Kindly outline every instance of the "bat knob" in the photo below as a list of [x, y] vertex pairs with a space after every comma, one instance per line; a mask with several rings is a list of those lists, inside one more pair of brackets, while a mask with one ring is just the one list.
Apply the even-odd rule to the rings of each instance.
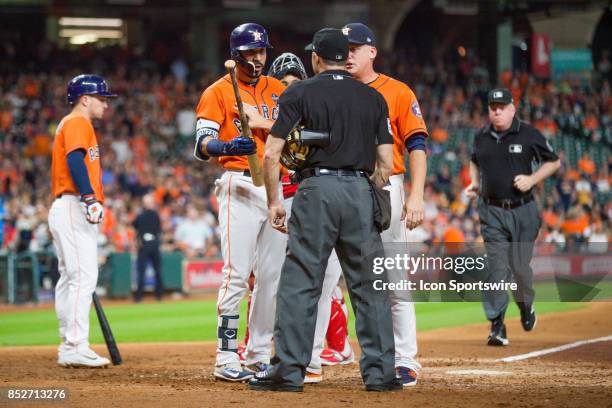
[[230, 59], [231, 60], [226, 60], [224, 64], [225, 68], [229, 70], [232, 69], [234, 69], [236, 66], [236, 62], [234, 60]]

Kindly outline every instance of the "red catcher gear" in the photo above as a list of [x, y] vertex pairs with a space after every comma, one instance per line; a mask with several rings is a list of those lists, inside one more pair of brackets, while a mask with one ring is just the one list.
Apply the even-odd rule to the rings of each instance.
[[332, 297], [332, 301], [330, 319], [326, 337], [328, 348], [335, 350], [341, 353], [345, 351], [348, 333], [348, 310], [345, 304], [344, 297], [341, 290], [337, 287]]

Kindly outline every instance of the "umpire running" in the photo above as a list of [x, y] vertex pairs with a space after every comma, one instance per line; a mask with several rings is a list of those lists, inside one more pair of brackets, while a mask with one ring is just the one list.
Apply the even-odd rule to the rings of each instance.
[[[478, 132], [475, 138], [470, 166], [471, 183], [466, 192], [471, 199], [479, 195], [478, 208], [482, 235], [485, 242], [488, 263], [487, 282], [508, 282], [513, 279], [518, 288], [512, 293], [520, 310], [522, 327], [526, 332], [535, 328], [536, 318], [534, 307], [533, 273], [530, 264], [533, 248], [541, 223], [541, 216], [532, 191], [534, 186], [557, 171], [560, 166], [560, 161], [545, 137], [536, 129], [515, 117], [516, 110], [509, 89], [499, 88], [488, 92], [488, 107], [490, 123]], [[503, 319], [510, 300], [507, 291], [483, 291], [483, 302], [486, 315], [491, 322], [491, 331], [487, 341], [489, 346], [504, 346], [509, 344]], [[533, 164], [541, 164], [537, 171], [533, 172]]]
[[302, 391], [305, 370], [311, 358], [318, 302], [321, 293], [327, 261], [334, 247], [337, 252], [347, 283], [356, 319], [356, 331], [362, 351], [360, 366], [363, 380], [367, 390], [382, 391], [401, 389], [401, 383], [395, 378], [393, 333], [388, 294], [384, 292], [375, 293], [372, 287], [372, 265], [368, 255], [382, 246], [381, 238], [374, 224], [372, 191], [366, 175], [379, 186], [386, 184], [392, 168], [392, 137], [389, 130], [387, 106], [382, 96], [373, 89], [353, 79], [345, 69], [349, 48], [347, 37], [338, 29], [326, 28], [317, 32], [307, 50], [312, 50], [312, 65], [316, 76], [293, 84], [279, 98], [280, 113], [267, 141], [264, 159], [264, 170], [270, 221], [275, 228], [283, 230], [286, 215], [278, 196], [279, 159], [289, 134], [297, 123], [309, 130], [330, 133], [329, 145], [315, 148], [298, 171], [301, 184], [294, 198], [289, 226], [288, 248], [279, 283], [274, 338], [276, 355], [269, 370], [256, 374], [249, 384], [249, 389], [277, 391]]

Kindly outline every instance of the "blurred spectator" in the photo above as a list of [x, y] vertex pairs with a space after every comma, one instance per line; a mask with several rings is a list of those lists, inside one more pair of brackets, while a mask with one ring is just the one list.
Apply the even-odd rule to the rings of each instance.
[[588, 251], [591, 253], [597, 253], [604, 254], [608, 252], [608, 248], [609, 240], [608, 234], [604, 231], [603, 224], [600, 220], [591, 225], [587, 234], [588, 236]]
[[595, 174], [596, 168], [596, 166], [593, 160], [589, 157], [587, 153], [586, 152], [578, 162], [578, 169], [588, 176]]
[[[120, 94], [107, 111], [108, 118], [95, 125], [102, 153], [103, 179], [108, 199], [108, 216], [102, 228], [101, 256], [113, 251], [135, 251], [135, 234], [132, 223], [141, 207], [141, 197], [150, 192], [154, 195], [161, 223], [160, 245], [163, 251], [182, 249], [189, 256], [220, 257], [220, 238], [216, 232], [214, 181], [221, 172], [217, 165], [194, 166], [192, 157], [195, 125], [195, 107], [201, 93], [214, 77], [209, 71], [197, 79], [186, 59], [162, 44], [144, 58], [125, 48], [109, 47], [93, 49], [61, 50], [45, 43], [43, 52], [28, 59], [37, 69], [35, 75], [20, 56], [24, 48], [9, 41], [2, 45], [5, 64], [10, 67], [0, 78], [0, 241], [3, 249], [39, 249], [45, 247], [45, 217], [36, 209], [49, 206], [49, 183], [41, 175], [48, 171], [50, 162], [49, 151], [58, 120], [69, 111], [64, 99], [66, 82], [77, 73], [63, 62], [72, 60], [80, 69], [104, 74], [113, 90]], [[426, 190], [425, 224], [407, 235], [415, 241], [443, 241], [450, 221], [467, 241], [480, 239], [475, 204], [466, 202], [461, 194], [469, 178], [466, 166], [470, 153], [466, 148], [474, 134], [486, 121], [486, 90], [500, 81], [513, 89], [521, 119], [533, 123], [548, 137], [562, 159], [562, 168], [557, 179], [539, 187], [545, 189], [543, 211], [544, 223], [571, 240], [587, 241], [586, 233], [591, 229], [609, 235], [612, 204], [609, 200], [612, 135], [610, 71], [610, 54], [606, 50], [597, 65], [600, 74], [596, 80], [569, 74], [556, 81], [536, 79], [525, 73], [503, 72], [500, 78], [491, 77], [474, 51], [468, 49], [464, 57], [439, 54], [429, 61], [422, 61], [403, 51], [384, 61], [389, 73], [410, 84], [417, 94], [431, 135], [428, 145], [428, 182]], [[196, 212], [201, 231], [183, 214]], [[593, 226], [601, 218], [601, 226]]]
[[189, 206], [187, 210], [187, 216], [178, 221], [175, 236], [175, 240], [179, 249], [186, 253], [188, 257], [200, 257], [204, 256], [205, 249], [207, 244], [212, 237], [212, 229], [206, 220], [201, 216], [195, 207]]

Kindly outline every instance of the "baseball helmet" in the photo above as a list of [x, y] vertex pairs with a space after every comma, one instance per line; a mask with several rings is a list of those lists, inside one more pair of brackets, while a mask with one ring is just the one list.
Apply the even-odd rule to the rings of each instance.
[[90, 74], [83, 74], [75, 77], [68, 83], [67, 90], [67, 100], [69, 104], [74, 104], [81, 95], [97, 95], [105, 97], [116, 97], [117, 95], [110, 92], [107, 83], [101, 76]]
[[280, 80], [286, 75], [291, 74], [296, 76], [303, 80], [307, 78], [306, 71], [300, 59], [296, 55], [287, 52], [282, 54], [274, 60], [268, 72], [268, 75]]
[[272, 48], [272, 45], [269, 43], [268, 34], [264, 27], [256, 23], [246, 23], [237, 27], [231, 32], [230, 39], [230, 52], [232, 59], [238, 59], [241, 58], [239, 51], [242, 51], [259, 48]]

